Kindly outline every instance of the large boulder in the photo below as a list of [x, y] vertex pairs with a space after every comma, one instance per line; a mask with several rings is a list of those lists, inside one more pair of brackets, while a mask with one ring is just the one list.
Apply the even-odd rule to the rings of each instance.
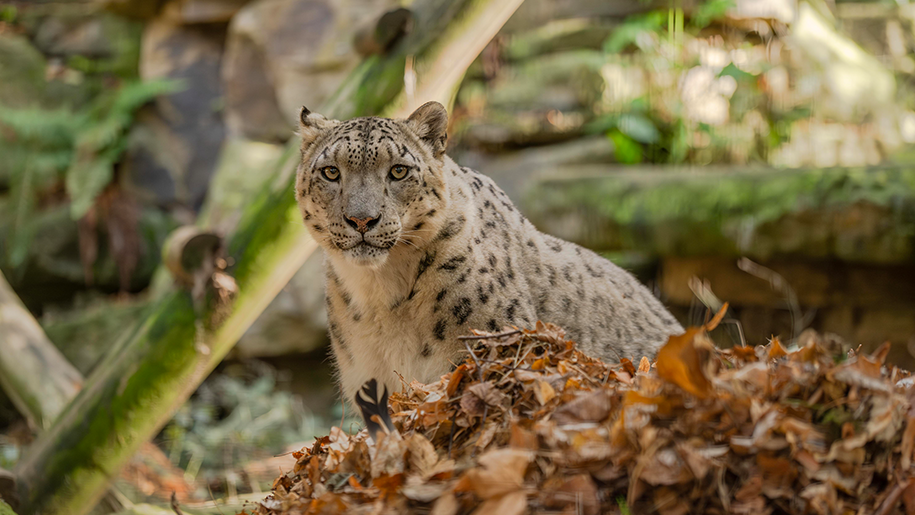
[[24, 37], [18, 35], [6, 33], [0, 33], [0, 105], [7, 107], [23, 107], [40, 103], [43, 99], [45, 88], [45, 70], [46, 64], [44, 56]]
[[50, 56], [67, 57], [78, 55], [89, 59], [111, 59], [125, 63], [129, 61], [135, 74], [141, 27], [139, 23], [114, 14], [101, 12], [89, 14], [63, 14], [44, 17], [37, 25], [33, 38], [35, 45], [45, 54]]
[[227, 124], [233, 134], [260, 141], [285, 141], [291, 136], [299, 108], [303, 105], [317, 107], [324, 103], [360, 60], [351, 43], [358, 30], [398, 4], [395, 0], [258, 0], [249, 4], [236, 14], [230, 25], [223, 75]]
[[177, 205], [198, 210], [205, 196], [210, 178], [215, 170], [225, 135], [225, 129], [220, 108], [223, 91], [220, 79], [220, 68], [226, 31], [222, 25], [180, 25], [159, 18], [147, 25], [143, 36], [140, 66], [140, 74], [144, 80], [167, 79], [179, 80], [185, 86], [182, 90], [158, 97], [154, 108], [141, 114], [130, 138], [126, 167], [132, 183], [146, 200], [162, 205]]
[[231, 356], [237, 358], [279, 356], [309, 352], [320, 348], [328, 342], [328, 329], [324, 295], [323, 252], [317, 250], [296, 273], [287, 285], [273, 300], [241, 338], [232, 351]]
[[264, 186], [265, 181], [275, 180], [275, 171], [282, 158], [285, 149], [283, 145], [258, 142], [229, 137], [226, 141], [220, 154], [217, 169], [210, 182], [206, 201], [197, 218], [197, 224], [221, 235], [229, 235], [233, 233], [244, 209]]

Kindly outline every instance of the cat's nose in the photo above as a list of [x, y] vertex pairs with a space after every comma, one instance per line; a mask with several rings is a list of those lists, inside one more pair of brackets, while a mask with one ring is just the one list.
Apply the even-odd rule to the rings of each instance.
[[359, 232], [364, 234], [373, 227], [379, 222], [381, 216], [380, 215], [376, 217], [359, 218], [355, 217], [347, 217], [346, 220], [348, 224]]

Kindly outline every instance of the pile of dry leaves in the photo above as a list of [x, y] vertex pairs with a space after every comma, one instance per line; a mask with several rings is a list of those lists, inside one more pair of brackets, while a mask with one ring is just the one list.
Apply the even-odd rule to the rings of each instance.
[[435, 384], [412, 384], [390, 398], [391, 414], [398, 431], [371, 440], [365, 431], [350, 436], [337, 428], [297, 455], [295, 470], [275, 480], [273, 493], [252, 509], [255, 514], [346, 513], [498, 513], [659, 513], [667, 515], [693, 513], [859, 513], [915, 513], [915, 472], [912, 467], [915, 421], [913, 376], [883, 363], [888, 346], [867, 357], [850, 350], [846, 356], [832, 356], [816, 336], [791, 353], [775, 340], [764, 346], [717, 350], [706, 336], [714, 322], [670, 339], [654, 362], [607, 364], [579, 352], [558, 327], [539, 323], [535, 329], [473, 340], [473, 352], [458, 368]]

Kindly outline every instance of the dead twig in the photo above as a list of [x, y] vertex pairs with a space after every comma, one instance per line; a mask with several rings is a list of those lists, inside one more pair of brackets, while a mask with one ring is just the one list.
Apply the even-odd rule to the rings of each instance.
[[176, 515], [184, 515], [180, 508], [179, 503], [176, 496], [176, 492], [174, 490], [171, 495], [170, 501], [170, 505], [172, 509]]
[[910, 479], [904, 482], [897, 482], [890, 493], [884, 501], [879, 509], [874, 515], [887, 515], [897, 508], [904, 492], [910, 485], [914, 479]]
[[795, 291], [782, 276], [773, 270], [754, 262], [746, 257], [743, 257], [738, 260], [737, 265], [742, 271], [759, 278], [767, 281], [772, 289], [782, 294], [787, 302], [792, 322], [792, 340], [796, 339], [804, 328], [810, 323], [815, 313], [815, 309], [805, 314], [801, 308]]
[[[724, 304], [714, 293], [708, 280], [702, 280], [696, 276], [692, 276], [688, 281], [688, 286], [693, 293], [696, 299], [710, 311], [716, 313], [721, 309]], [[745, 347], [747, 344], [741, 322], [735, 318], [729, 318], [721, 321], [721, 323], [732, 324], [736, 326], [741, 346]]]
[[513, 330], [495, 334], [479, 335], [471, 335], [459, 336], [457, 340], [473, 340], [494, 339], [519, 334], [522, 332], [520, 329]]

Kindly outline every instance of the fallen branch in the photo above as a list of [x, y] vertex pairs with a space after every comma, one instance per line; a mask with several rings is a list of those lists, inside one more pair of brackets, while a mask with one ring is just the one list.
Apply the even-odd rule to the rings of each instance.
[[83, 376], [66, 359], [48, 338], [39, 324], [23, 304], [2, 275], [0, 273], [0, 386], [34, 430], [47, 428], [83, 386]]

